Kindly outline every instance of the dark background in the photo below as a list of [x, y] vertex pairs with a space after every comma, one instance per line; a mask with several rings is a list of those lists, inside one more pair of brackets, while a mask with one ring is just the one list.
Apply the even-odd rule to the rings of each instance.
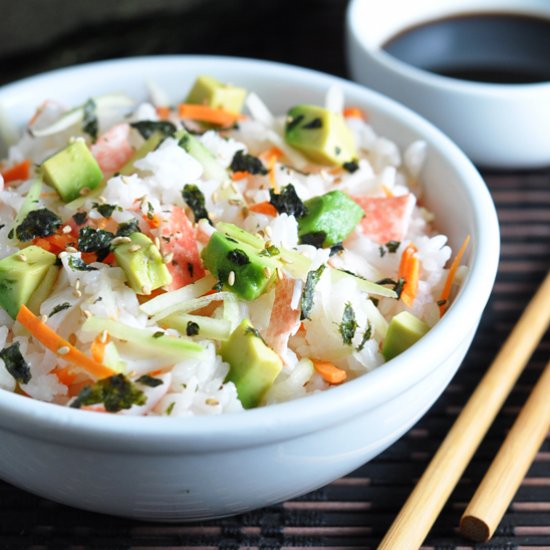
[[[150, 524], [83, 512], [44, 500], [0, 482], [0, 548], [99, 548], [193, 548], [229, 550], [255, 548], [266, 550], [298, 548], [329, 549], [375, 548], [495, 354], [550, 266], [550, 169], [533, 172], [482, 172], [498, 208], [502, 238], [502, 255], [496, 286], [473, 345], [456, 378], [427, 415], [402, 439], [376, 459], [345, 478], [298, 499], [233, 518], [208, 522], [174, 525]], [[239, 0], [130, 0], [81, 2], [76, 0], [0, 0], [0, 83], [7, 83], [42, 71], [89, 61], [147, 54], [180, 53], [218, 54], [262, 58], [295, 64], [347, 77], [343, 39], [346, 0], [267, 1]], [[474, 547], [455, 531], [461, 514], [550, 354], [549, 336], [540, 345], [515, 389], [427, 539], [424, 549], [463, 550]], [[520, 549], [534, 548], [550, 550], [550, 443], [547, 439], [493, 540], [477, 549]]]

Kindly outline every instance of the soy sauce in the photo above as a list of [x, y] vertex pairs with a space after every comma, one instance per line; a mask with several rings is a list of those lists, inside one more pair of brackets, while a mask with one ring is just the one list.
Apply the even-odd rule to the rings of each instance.
[[386, 42], [382, 47], [385, 51], [400, 60], [419, 68], [448, 77], [472, 81], [508, 84], [518, 84], [537, 83], [550, 81], [550, 19], [507, 13], [477, 13], [459, 15], [428, 22], [406, 29]]

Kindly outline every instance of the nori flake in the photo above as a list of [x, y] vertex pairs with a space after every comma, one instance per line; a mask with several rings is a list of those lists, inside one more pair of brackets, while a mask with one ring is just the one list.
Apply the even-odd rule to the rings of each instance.
[[342, 337], [343, 343], [346, 345], [351, 345], [358, 326], [355, 318], [355, 314], [350, 302], [345, 304], [341, 323], [337, 326], [339, 326], [339, 331]]
[[278, 195], [270, 188], [270, 203], [276, 208], [277, 212], [281, 214], [284, 213], [295, 216], [297, 219], [305, 215], [307, 210], [304, 204], [297, 194], [293, 185], [289, 184], [282, 188], [280, 193]]
[[201, 219], [206, 219], [212, 226], [212, 223], [209, 218], [205, 205], [205, 199], [204, 195], [196, 185], [192, 184], [186, 184], [183, 189], [182, 192], [183, 199], [192, 211], [196, 222], [197, 222]]
[[150, 376], [151, 375], [144, 374], [137, 379], [136, 382], [149, 387], [157, 387], [163, 384], [164, 383], [161, 379]]
[[318, 232], [313, 232], [305, 234], [300, 237], [300, 243], [303, 244], [311, 245], [317, 248], [323, 248], [323, 244], [327, 236], [326, 232], [322, 231], [316, 231]]
[[103, 404], [108, 412], [117, 412], [124, 409], [128, 409], [135, 405], [144, 405], [146, 402], [145, 394], [132, 382], [122, 374], [118, 374], [110, 377], [99, 380], [92, 385], [84, 387], [72, 403], [70, 407], [79, 408], [85, 405]]
[[307, 275], [301, 298], [301, 320], [309, 319], [309, 315], [314, 304], [313, 297], [314, 299], [314, 291], [316, 286], [319, 281], [326, 266], [323, 264], [316, 270], [309, 271]]
[[93, 99], [88, 99], [83, 106], [83, 131], [91, 136], [93, 143], [97, 140], [98, 130], [98, 120], [96, 114], [96, 104]]
[[354, 159], [354, 160], [349, 161], [342, 164], [343, 169], [350, 173], [353, 173], [359, 169], [358, 161]]
[[84, 224], [86, 222], [87, 218], [87, 213], [85, 212], [78, 212], [72, 216], [73, 219], [76, 224], [80, 226]]
[[143, 138], [147, 139], [156, 132], [160, 132], [164, 137], [169, 137], [173, 136], [176, 132], [176, 126], [169, 121], [139, 121], [131, 123], [130, 126], [138, 131]]
[[38, 237], [46, 237], [54, 234], [61, 224], [61, 219], [53, 212], [45, 208], [40, 208], [29, 212], [27, 216], [15, 230], [15, 233], [19, 241], [26, 242]]
[[242, 150], [238, 150], [235, 154], [230, 165], [231, 170], [235, 172], [244, 171], [255, 175], [258, 174], [265, 175], [269, 172], [265, 167], [260, 159], [252, 155], [244, 153]]
[[49, 314], [48, 317], [52, 317], [53, 315], [71, 307], [71, 304], [68, 302], [63, 302], [63, 303], [56, 305]]
[[189, 336], [194, 336], [198, 335], [200, 331], [200, 327], [199, 324], [193, 321], [188, 321], [186, 328], [186, 335]]
[[78, 241], [78, 249], [82, 252], [96, 252], [98, 261], [100, 261], [108, 255], [111, 242], [115, 237], [114, 233], [100, 229], [96, 229], [88, 226], [80, 229]]
[[104, 203], [103, 204], [97, 203], [93, 203], [93, 208], [94, 208], [105, 218], [110, 218], [117, 207], [117, 205], [108, 204]]
[[356, 351], [362, 351], [366, 343], [372, 336], [372, 327], [369, 320], [368, 322], [367, 320], [367, 326], [364, 331], [362, 337], [362, 339], [359, 345], [357, 346]]
[[31, 379], [31, 375], [30, 368], [20, 352], [20, 346], [19, 342], [16, 342], [0, 351], [0, 358], [4, 361], [5, 367], [10, 374], [14, 377], [17, 382], [24, 384], [28, 383]]
[[120, 237], [123, 236], [127, 237], [136, 232], [140, 232], [139, 223], [135, 218], [127, 222], [120, 223], [117, 229], [116, 237]]
[[70, 256], [68, 262], [69, 267], [74, 271], [94, 271], [98, 269], [87, 264], [80, 258], [74, 256]]
[[239, 266], [243, 266], [251, 262], [247, 254], [243, 250], [239, 249], [234, 249], [227, 253], [227, 259], [231, 262]]
[[323, 124], [321, 119], [320, 117], [316, 117], [306, 124], [302, 125], [303, 130], [304, 129], [317, 129], [322, 128]]

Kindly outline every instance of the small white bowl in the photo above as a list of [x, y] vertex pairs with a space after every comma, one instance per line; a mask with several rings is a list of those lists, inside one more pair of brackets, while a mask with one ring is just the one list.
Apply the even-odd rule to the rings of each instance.
[[495, 209], [483, 180], [462, 152], [437, 129], [407, 109], [361, 86], [310, 70], [263, 61], [201, 56], [167, 56], [103, 62], [52, 72], [1, 88], [0, 101], [18, 125], [25, 122], [44, 98], [55, 98], [71, 106], [103, 92], [119, 90], [139, 99], [146, 98], [145, 78], [154, 80], [176, 101], [183, 96], [197, 74], [209, 74], [255, 91], [278, 114], [297, 102], [322, 103], [328, 87], [336, 83], [343, 89], [347, 103], [365, 109], [374, 128], [403, 147], [420, 138], [428, 143], [428, 159], [422, 174], [425, 204], [436, 213], [439, 229], [448, 234], [454, 250], [468, 233], [473, 238], [466, 260], [470, 271], [458, 296], [441, 321], [417, 344], [379, 369], [331, 390], [286, 403], [218, 417], [177, 418], [165, 417], [136, 417], [100, 414], [40, 402], [0, 390], [0, 478], [55, 501], [90, 510], [148, 520], [167, 521], [204, 519], [239, 513], [304, 494], [354, 470], [384, 450], [414, 424], [436, 400], [458, 368], [470, 344], [493, 285], [499, 254], [499, 232]]
[[383, 44], [403, 30], [422, 23], [458, 14], [493, 13], [510, 13], [539, 16], [550, 20], [550, 2], [543, 0], [388, 0], [374, 3], [368, 0], [352, 0], [348, 7], [346, 24], [348, 65], [354, 80], [403, 103], [427, 118], [454, 140], [475, 163], [487, 167], [510, 168], [534, 168], [550, 166], [550, 81], [530, 84], [498, 84], [468, 81], [445, 77], [416, 67], [397, 59], [382, 49]]

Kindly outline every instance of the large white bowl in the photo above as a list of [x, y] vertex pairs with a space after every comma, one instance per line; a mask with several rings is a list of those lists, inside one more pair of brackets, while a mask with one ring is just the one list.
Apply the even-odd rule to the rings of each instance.
[[439, 396], [459, 366], [469, 346], [490, 293], [498, 264], [499, 234], [494, 205], [481, 177], [460, 150], [435, 128], [402, 106], [352, 83], [313, 71], [264, 61], [202, 56], [165, 56], [101, 62], [48, 73], [1, 88], [0, 101], [17, 124], [27, 120], [43, 98], [57, 98], [68, 104], [77, 104], [93, 95], [118, 89], [140, 99], [146, 97], [145, 78], [152, 78], [167, 90], [174, 100], [182, 98], [196, 75], [206, 73], [256, 91], [276, 113], [298, 102], [321, 103], [330, 84], [340, 84], [349, 104], [364, 108], [376, 130], [403, 146], [420, 137], [428, 142], [429, 156], [423, 175], [426, 205], [435, 211], [439, 228], [447, 234], [455, 247], [470, 233], [473, 241], [466, 261], [471, 268], [460, 294], [442, 320], [417, 344], [376, 371], [331, 390], [292, 402], [225, 416], [182, 419], [163, 417], [141, 418], [99, 414], [44, 403], [0, 390], [0, 477], [13, 484], [53, 500], [86, 509], [147, 520], [191, 520], [235, 514], [303, 494], [352, 471], [387, 448], [416, 422]]

